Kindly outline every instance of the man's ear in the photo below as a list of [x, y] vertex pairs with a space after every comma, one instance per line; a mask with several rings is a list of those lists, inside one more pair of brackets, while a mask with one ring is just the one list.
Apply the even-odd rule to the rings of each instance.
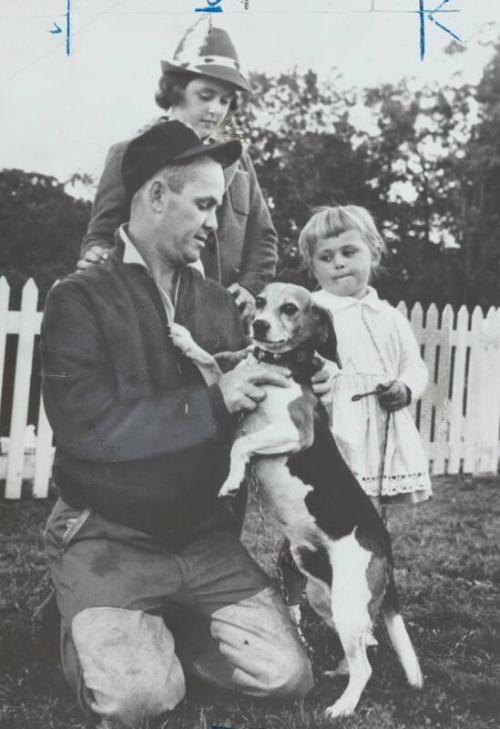
[[149, 198], [152, 206], [155, 211], [161, 211], [163, 208], [165, 200], [167, 193], [167, 185], [162, 179], [156, 178], [151, 182], [149, 189]]
[[337, 340], [334, 326], [333, 317], [328, 310], [313, 303], [312, 308], [312, 315], [316, 322], [316, 349], [319, 354], [325, 358], [336, 363], [340, 369], [341, 365], [337, 350]]

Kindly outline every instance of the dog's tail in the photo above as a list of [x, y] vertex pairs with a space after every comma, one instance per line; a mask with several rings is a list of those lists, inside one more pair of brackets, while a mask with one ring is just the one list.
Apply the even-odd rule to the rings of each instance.
[[418, 659], [409, 636], [402, 616], [400, 612], [398, 596], [393, 576], [391, 574], [382, 606], [382, 612], [387, 631], [392, 645], [401, 663], [409, 684], [413, 687], [420, 688], [423, 686], [423, 678]]

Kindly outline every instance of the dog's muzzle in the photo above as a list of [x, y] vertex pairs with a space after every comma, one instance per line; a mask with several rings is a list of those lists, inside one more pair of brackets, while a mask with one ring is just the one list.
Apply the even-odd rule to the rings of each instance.
[[270, 328], [270, 324], [266, 321], [262, 319], [256, 319], [253, 323], [253, 328], [254, 338], [260, 340], [265, 340], [268, 332]]

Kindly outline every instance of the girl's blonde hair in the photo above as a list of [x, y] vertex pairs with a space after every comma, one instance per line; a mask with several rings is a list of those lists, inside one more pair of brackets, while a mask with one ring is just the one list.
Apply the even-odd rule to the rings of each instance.
[[387, 253], [386, 244], [377, 229], [373, 217], [366, 208], [353, 205], [331, 207], [327, 206], [316, 209], [312, 217], [301, 231], [298, 242], [299, 251], [303, 259], [310, 269], [314, 250], [319, 240], [329, 237], [334, 237], [353, 230], [359, 232], [362, 238], [368, 247], [372, 255], [372, 269], [377, 267], [383, 254]]

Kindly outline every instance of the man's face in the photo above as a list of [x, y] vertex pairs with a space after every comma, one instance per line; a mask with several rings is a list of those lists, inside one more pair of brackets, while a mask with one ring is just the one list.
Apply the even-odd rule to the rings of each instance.
[[167, 189], [165, 196], [165, 205], [159, 222], [157, 239], [160, 257], [169, 265], [177, 267], [197, 261], [206, 243], [208, 234], [217, 229], [216, 208], [221, 204], [224, 191], [224, 178], [221, 165], [207, 157], [192, 163], [188, 178], [179, 194]]

